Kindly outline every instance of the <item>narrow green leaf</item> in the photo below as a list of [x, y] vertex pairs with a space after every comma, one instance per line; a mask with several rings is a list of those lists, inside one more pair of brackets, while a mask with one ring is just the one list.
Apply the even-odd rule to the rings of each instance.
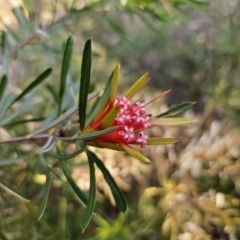
[[92, 51], [91, 44], [91, 39], [89, 39], [85, 44], [83, 52], [82, 62], [81, 71], [80, 87], [79, 92], [79, 117], [80, 129], [83, 130], [85, 126], [86, 113], [87, 101], [87, 97], [89, 89], [91, 72]]
[[44, 118], [32, 118], [30, 119], [22, 119], [10, 122], [5, 125], [6, 126], [12, 126], [26, 123], [33, 122], [40, 122], [44, 120]]
[[167, 111], [156, 116], [156, 118], [164, 117], [165, 116], [174, 114], [178, 114], [182, 113], [181, 114], [190, 109], [195, 103], [196, 102], [184, 102], [186, 103], [182, 103], [176, 106], [172, 107]]
[[93, 156], [91, 152], [87, 150], [86, 152], [88, 157], [89, 166], [90, 170], [90, 180], [89, 197], [88, 201], [84, 214], [80, 223], [80, 228], [81, 226], [83, 233], [90, 221], [95, 207], [96, 195], [96, 181], [95, 174], [94, 161]]
[[46, 208], [47, 203], [50, 190], [52, 178], [52, 176], [51, 176], [49, 171], [47, 171], [46, 175], [46, 179], [45, 190], [43, 198], [39, 207], [38, 214], [38, 220], [40, 220], [44, 213]]
[[2, 126], [6, 125], [18, 116], [22, 111], [26, 110], [28, 105], [31, 104], [32, 101], [31, 101], [35, 95], [34, 91], [32, 91], [29, 95], [17, 109], [9, 116], [5, 118], [4, 119], [1, 123], [0, 121], [0, 126]]
[[48, 155], [55, 158], [63, 160], [68, 160], [73, 158], [79, 155], [85, 151], [86, 150], [86, 146], [82, 148], [73, 153], [65, 155], [60, 154], [56, 154], [48, 153], [46, 154]]
[[39, 155], [40, 159], [39, 159], [43, 166], [45, 170], [46, 178], [46, 182], [44, 188], [44, 194], [38, 210], [38, 220], [40, 220], [44, 213], [46, 208], [47, 203], [50, 190], [52, 178], [51, 173], [52, 170], [48, 165], [43, 156], [43, 153], [42, 155], [40, 151], [39, 153], [41, 154]]
[[[76, 112], [77, 112], [78, 108], [78, 104], [76, 104], [65, 113], [61, 116], [55, 120], [51, 122], [50, 121], [45, 124], [46, 125], [40, 126], [41, 127], [32, 134], [35, 135], [48, 130], [52, 128], [62, 122], [68, 118]], [[89, 93], [87, 101], [89, 101], [98, 95], [98, 93], [96, 92], [94, 92], [90, 94]], [[54, 111], [50, 116], [54, 117], [56, 113], [56, 111]]]
[[46, 88], [49, 92], [53, 98], [56, 104], [58, 104], [58, 97], [54, 87], [52, 85], [48, 84], [47, 83]]
[[172, 144], [176, 142], [178, 140], [175, 138], [163, 138], [151, 137], [147, 139], [147, 145], [161, 145]]
[[5, 165], [6, 165], [10, 164], [15, 163], [24, 159], [24, 157], [22, 156], [18, 156], [16, 157], [5, 159], [0, 159], [0, 166]]
[[110, 173], [103, 163], [94, 153], [89, 151], [89, 155], [90, 153], [92, 156], [92, 158], [98, 167], [101, 171], [112, 192], [114, 198], [117, 206], [120, 211], [125, 212], [127, 208], [127, 206], [125, 198], [122, 192], [118, 186], [117, 185], [114, 179], [111, 175]]
[[67, 40], [64, 51], [63, 59], [62, 64], [61, 75], [60, 84], [59, 101], [58, 116], [60, 116], [62, 110], [62, 106], [63, 98], [65, 90], [66, 85], [67, 77], [69, 70], [70, 63], [72, 55], [73, 43], [72, 37], [70, 36]]
[[112, 87], [113, 73], [113, 71], [108, 81], [103, 93], [96, 101], [96, 103], [93, 108], [90, 114], [87, 118], [87, 122], [86, 125], [88, 125], [93, 119], [99, 115], [106, 106], [107, 103], [111, 92]]
[[21, 31], [22, 34], [26, 34], [28, 29], [28, 22], [24, 13], [22, 6], [14, 6], [12, 10], [19, 24]]
[[8, 93], [10, 94], [5, 95], [1, 102], [0, 109], [0, 121], [3, 115], [4, 117], [4, 115], [8, 109], [9, 109], [12, 104], [14, 100], [15, 96], [13, 93]]
[[60, 159], [59, 158], [59, 162], [63, 172], [69, 184], [74, 192], [84, 205], [87, 205], [88, 201], [87, 197], [86, 196], [75, 183], [71, 177], [70, 173], [69, 173], [67, 168], [64, 162]]
[[125, 149], [121, 146], [117, 144], [104, 142], [97, 142], [97, 144], [93, 142], [89, 141], [88, 144], [89, 145], [98, 147], [103, 148], [105, 148], [118, 151], [125, 151]]
[[15, 98], [14, 102], [19, 101], [21, 99], [28, 93], [32, 90], [34, 89], [41, 83], [51, 74], [52, 70], [51, 68], [50, 68], [46, 70], [35, 79], [21, 94]]
[[159, 118], [161, 119], [156, 119], [158, 120], [154, 121], [154, 125], [156, 123], [158, 125], [181, 125], [193, 123], [195, 122], [195, 120], [186, 118]]
[[5, 31], [3, 31], [2, 34], [1, 44], [2, 52], [2, 57], [3, 69], [3, 73], [7, 75], [8, 73], [9, 57], [8, 45], [7, 38]]
[[117, 107], [113, 107], [111, 110], [104, 119], [100, 125], [102, 128], [106, 128], [110, 127], [117, 115], [119, 111], [119, 108]]
[[6, 75], [4, 75], [1, 80], [0, 87], [0, 108], [1, 110], [1, 106], [5, 91], [7, 87], [8, 83], [8, 79]]
[[102, 136], [106, 134], [116, 130], [119, 129], [119, 126], [113, 126], [115, 127], [111, 127], [106, 129], [91, 133], [87, 134], [84, 134], [76, 137], [73, 139], [85, 141], [90, 140], [96, 138], [100, 136]]
[[117, 66], [116, 65], [114, 72], [113, 70], [112, 84], [111, 89], [110, 100], [110, 104], [112, 104], [113, 106], [116, 97], [118, 84], [119, 78], [120, 65], [118, 63]]
[[139, 160], [144, 163], [150, 163], [150, 160], [144, 156], [144, 155], [139, 152], [134, 148], [128, 145], [121, 145], [126, 152], [135, 158]]
[[147, 83], [149, 76], [149, 74], [147, 73], [145, 74], [136, 81], [124, 95], [126, 98], [131, 99], [132, 99], [135, 94]]
[[[40, 125], [37, 129], [37, 130], [42, 129], [46, 127], [53, 121], [58, 117], [58, 108], [49, 114], [49, 115]], [[63, 102], [62, 109], [62, 111], [64, 111], [68, 109], [74, 105], [75, 103], [72, 99], [72, 97], [66, 97]], [[73, 90], [74, 94], [77, 94], [79, 91], [79, 82], [78, 82], [74, 84]], [[94, 94], [93, 92], [92, 94]], [[90, 98], [89, 100], [91, 100]]]
[[1, 183], [0, 184], [0, 188], [1, 188], [10, 194], [22, 200], [29, 202], [30, 200], [27, 199], [24, 194], [17, 190], [12, 188], [12, 187], [9, 186], [5, 184]]

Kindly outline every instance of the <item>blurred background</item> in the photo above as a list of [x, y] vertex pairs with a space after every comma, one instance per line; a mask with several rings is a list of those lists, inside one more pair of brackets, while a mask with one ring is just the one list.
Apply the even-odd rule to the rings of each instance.
[[[109, 189], [100, 171], [96, 170], [97, 180], [97, 215], [93, 218], [85, 233], [81, 233], [79, 223], [84, 209], [68, 187], [59, 169], [52, 159], [48, 160], [54, 170], [54, 176], [45, 213], [41, 220], [37, 221], [37, 214], [45, 182], [43, 167], [36, 151], [28, 144], [9, 144], [0, 146], [0, 182], [4, 182], [24, 193], [31, 201], [25, 202], [16, 198], [0, 187], [0, 240], [42, 239], [53, 240], [57, 239], [148, 240], [219, 240], [240, 240], [240, 141], [239, 137], [240, 95], [239, 63], [240, 43], [240, 0], [107, 0], [50, 0], [12, 0], [6, 1], [0, 0], [0, 29], [2, 33], [1, 43], [0, 74], [8, 74], [10, 83], [8, 87], [9, 92], [19, 93], [34, 79], [48, 67], [53, 67], [53, 72], [47, 82], [38, 88], [30, 106], [20, 113], [16, 120], [24, 118], [44, 118], [57, 107], [57, 101], [64, 43], [71, 34], [74, 41], [74, 48], [69, 79], [74, 87], [79, 81], [82, 52], [85, 41], [91, 37], [93, 41], [93, 53], [92, 90], [102, 90], [116, 64], [120, 62], [121, 70], [119, 93], [123, 93], [136, 80], [145, 72], [149, 72], [151, 79], [144, 91], [145, 99], [151, 99], [154, 94], [171, 89], [170, 93], [163, 99], [152, 104], [151, 113], [156, 114], [166, 111], [170, 107], [186, 101], [196, 103], [184, 116], [192, 118], [197, 122], [183, 127], [160, 127], [149, 130], [148, 135], [157, 136], [174, 136], [178, 138], [176, 145], [149, 147], [143, 151], [153, 163], [145, 165], [123, 153], [109, 150], [92, 149], [100, 156], [127, 198], [128, 210], [126, 214], [119, 213]], [[89, 187], [89, 175], [86, 155], [81, 155], [69, 161], [72, 176], [82, 190], [87, 191]], [[23, 125], [13, 124], [0, 128], [0, 138], [4, 139], [31, 133], [39, 123], [31, 122]], [[19, 107], [16, 103], [11, 111], [16, 111]], [[68, 147], [71, 151], [75, 146], [71, 143]], [[12, 161], [3, 161], [11, 157]]]

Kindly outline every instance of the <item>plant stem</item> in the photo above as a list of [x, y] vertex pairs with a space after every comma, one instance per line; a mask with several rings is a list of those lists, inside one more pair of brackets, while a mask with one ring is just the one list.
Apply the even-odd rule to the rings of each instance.
[[0, 140], [0, 144], [3, 144], [12, 143], [26, 141], [30, 141], [38, 139], [43, 139], [48, 138], [52, 136], [56, 139], [58, 140], [65, 141], [72, 141], [76, 140], [72, 137], [61, 137], [51, 134], [41, 134], [28, 137], [30, 136], [17, 137], [9, 139], [4, 140]]

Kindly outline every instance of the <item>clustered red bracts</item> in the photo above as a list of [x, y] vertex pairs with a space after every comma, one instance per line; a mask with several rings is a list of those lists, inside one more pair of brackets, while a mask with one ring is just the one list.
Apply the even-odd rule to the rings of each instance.
[[118, 130], [105, 135], [101, 137], [100, 136], [101, 140], [109, 142], [115, 142], [121, 144], [130, 144], [139, 143], [143, 149], [147, 143], [147, 136], [144, 132], [145, 129], [151, 126], [150, 117], [146, 115], [145, 106], [139, 100], [132, 104], [126, 97], [116, 97], [117, 102], [116, 104], [119, 109], [119, 111], [112, 125], [113, 126], [121, 126]]

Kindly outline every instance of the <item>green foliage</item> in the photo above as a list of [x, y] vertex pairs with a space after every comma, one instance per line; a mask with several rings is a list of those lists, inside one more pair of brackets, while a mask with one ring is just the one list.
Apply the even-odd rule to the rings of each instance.
[[88, 156], [88, 160], [90, 172], [90, 183], [89, 192], [89, 196], [85, 211], [80, 223], [83, 233], [84, 231], [88, 225], [92, 217], [93, 212], [95, 207], [96, 197], [96, 179], [94, 165], [94, 156], [90, 151], [86, 150], [87, 156]]
[[67, 76], [69, 72], [70, 63], [72, 55], [73, 41], [71, 37], [69, 37], [65, 45], [64, 54], [62, 63], [61, 78], [60, 86], [59, 97], [59, 107], [58, 116], [60, 116], [61, 112], [62, 105], [64, 94], [65, 87], [67, 80]]
[[124, 196], [122, 192], [119, 188], [108, 170], [104, 165], [100, 159], [94, 153], [90, 152], [88, 152], [88, 156], [92, 156], [91, 157], [96, 164], [98, 166], [102, 173], [111, 190], [117, 206], [120, 211], [125, 212], [127, 209], [126, 201]]
[[[157, 106], [157, 117], [174, 116], [173, 122], [161, 119], [162, 124], [186, 123], [177, 117], [192, 107], [198, 112], [204, 111], [205, 103], [210, 101], [212, 106], [220, 106], [229, 117], [231, 125], [239, 122], [239, 49], [238, 18], [239, 4], [232, 3], [185, 0], [157, 1], [136, 0], [132, 1], [87, 1], [86, 5], [77, 1], [41, 1], [41, 7], [30, 1], [22, 1], [24, 6], [11, 6], [14, 15], [9, 14], [10, 24], [4, 18], [0, 25], [1, 31], [0, 133], [2, 141], [23, 136], [24, 141], [19, 144], [13, 141], [1, 146], [0, 173], [0, 239], [151, 239], [182, 239], [186, 236], [197, 236], [201, 239], [222, 238], [239, 239], [239, 191], [238, 156], [235, 150], [239, 146], [234, 139], [235, 145], [226, 144], [229, 149], [221, 157], [211, 156], [210, 160], [203, 158], [208, 149], [203, 150], [204, 154], [199, 153], [204, 144], [193, 150], [194, 154], [189, 162], [184, 162], [185, 151], [165, 148], [164, 152], [147, 156], [153, 161], [151, 173], [142, 179], [141, 174], [145, 170], [134, 165], [132, 173], [128, 162], [121, 170], [116, 166], [112, 169], [104, 162], [109, 159], [114, 163], [118, 158], [108, 154], [102, 163], [97, 155], [83, 143], [116, 130], [116, 126], [95, 132], [80, 133], [106, 106], [109, 96], [115, 92], [113, 75], [106, 81], [116, 62], [120, 62], [123, 69], [119, 91], [125, 90], [132, 84], [131, 80], [149, 70], [153, 88], [173, 89], [167, 100], [170, 108], [166, 111]], [[73, 175], [74, 170], [79, 167], [89, 170], [90, 193], [77, 182]], [[191, 139], [191, 132], [179, 138], [180, 145], [192, 140], [192, 144], [196, 142], [208, 123], [206, 120]], [[125, 180], [132, 188], [128, 194], [121, 184], [120, 174], [125, 174]], [[194, 161], [203, 166], [197, 178], [189, 173], [195, 169]], [[151, 141], [153, 145], [176, 142], [175, 137], [161, 140]], [[109, 195], [104, 195], [105, 188], [99, 184], [101, 173]], [[104, 209], [112, 209], [108, 201], [117, 206], [115, 215]], [[128, 201], [128, 212], [120, 215], [117, 210], [125, 212], [127, 208], [125, 197]], [[162, 159], [167, 154], [169, 158], [175, 154], [177, 159]], [[96, 64], [91, 73], [92, 57]], [[198, 233], [191, 232], [190, 229], [200, 229]], [[86, 43], [82, 52], [82, 47], [86, 39], [90, 39]], [[186, 169], [189, 164], [191, 169], [185, 174]], [[89, 101], [97, 96], [95, 103]], [[30, 138], [33, 145], [26, 144]], [[85, 230], [84, 234], [79, 231], [80, 227]], [[139, 198], [139, 208], [135, 209]], [[222, 197], [225, 205], [221, 206]], [[123, 166], [122, 160], [117, 164]], [[6, 8], [1, 6], [0, 12]], [[104, 219], [98, 217], [99, 212]]]
[[92, 54], [91, 39], [89, 39], [85, 44], [83, 52], [82, 64], [81, 71], [80, 90], [79, 91], [79, 117], [80, 129], [83, 130], [85, 126], [86, 115], [87, 99], [88, 94], [89, 90], [91, 73], [92, 58]]

